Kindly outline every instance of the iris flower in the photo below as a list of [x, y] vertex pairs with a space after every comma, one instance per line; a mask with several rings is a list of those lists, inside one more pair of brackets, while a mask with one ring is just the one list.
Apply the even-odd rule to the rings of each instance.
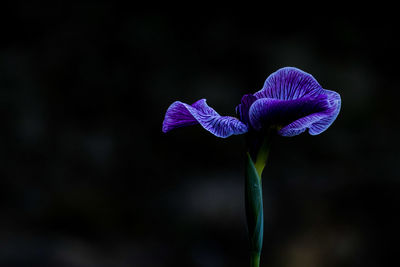
[[200, 124], [203, 128], [218, 137], [224, 138], [234, 135], [245, 134], [248, 148], [248, 155], [246, 163], [246, 205], [247, 221], [250, 238], [251, 266], [259, 266], [263, 232], [263, 216], [262, 205], [261, 176], [267, 159], [271, 137], [276, 134], [288, 137], [295, 136], [307, 131], [311, 135], [318, 135], [327, 129], [334, 121], [339, 113], [341, 105], [340, 95], [334, 91], [323, 89], [313, 76], [299, 69], [292, 67], [286, 67], [278, 70], [267, 78], [262, 89], [253, 94], [247, 94], [242, 97], [241, 102], [236, 108], [237, 117], [219, 115], [214, 109], [207, 105], [206, 100], [202, 99], [190, 105], [179, 101], [174, 102], [167, 110], [163, 124], [162, 131], [166, 133], [174, 129], [181, 127]]
[[277, 133], [282, 136], [294, 136], [308, 130], [310, 135], [317, 135], [326, 130], [333, 122], [339, 113], [341, 102], [340, 95], [333, 91], [323, 89], [312, 75], [293, 67], [286, 67], [278, 70], [267, 78], [262, 89], [254, 94], [244, 95], [240, 103], [236, 108], [236, 112], [239, 118], [219, 115], [214, 109], [208, 106], [204, 98], [190, 105], [177, 101], [168, 108], [165, 117], [162, 130], [166, 133], [173, 129], [185, 126], [199, 124], [208, 131], [218, 137], [225, 138], [233, 135], [244, 134], [248, 132], [264, 130], [271, 127], [277, 129]]

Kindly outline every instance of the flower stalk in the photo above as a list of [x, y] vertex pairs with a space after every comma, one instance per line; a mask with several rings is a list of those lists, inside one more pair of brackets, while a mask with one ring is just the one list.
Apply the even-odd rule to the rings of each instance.
[[262, 175], [268, 156], [271, 139], [269, 134], [264, 139], [261, 146], [258, 151], [255, 163], [249, 153], [247, 153], [246, 163], [245, 184], [245, 200], [247, 225], [249, 237], [250, 255], [250, 267], [259, 267], [263, 240], [264, 224], [262, 189]]
[[260, 261], [260, 253], [251, 252], [250, 261], [250, 267], [259, 267]]

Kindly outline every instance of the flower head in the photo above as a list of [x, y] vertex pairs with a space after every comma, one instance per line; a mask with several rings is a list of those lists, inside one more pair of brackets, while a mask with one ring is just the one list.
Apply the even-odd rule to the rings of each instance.
[[208, 106], [205, 99], [200, 100], [191, 105], [176, 101], [167, 110], [163, 124], [163, 133], [179, 127], [199, 124], [205, 129], [218, 137], [226, 138], [232, 135], [243, 134], [249, 132], [260, 132], [271, 129], [276, 129], [278, 134], [282, 136], [295, 136], [307, 130], [312, 135], [316, 135], [326, 130], [336, 118], [340, 110], [341, 102], [340, 95], [333, 91], [323, 89], [312, 75], [293, 67], [286, 67], [278, 70], [267, 78], [262, 89], [254, 94], [243, 95], [241, 102], [236, 108], [236, 112], [239, 118], [228, 116], [220, 116], [215, 110]]

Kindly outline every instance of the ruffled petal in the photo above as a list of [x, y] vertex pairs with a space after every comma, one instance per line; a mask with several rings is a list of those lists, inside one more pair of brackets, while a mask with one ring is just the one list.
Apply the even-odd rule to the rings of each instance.
[[340, 103], [341, 105], [340, 95], [335, 92], [324, 89], [320, 95], [312, 97], [304, 97], [292, 100], [283, 100], [268, 98], [263, 98], [254, 102], [249, 111], [249, 116], [252, 127], [256, 130], [261, 130], [262, 128], [275, 127], [279, 129], [278, 134], [285, 136], [294, 136], [304, 132], [308, 127], [310, 135], [316, 135], [326, 130], [333, 122], [336, 118], [340, 110]]
[[205, 129], [218, 137], [225, 138], [234, 135], [242, 134], [247, 132], [247, 126], [236, 118], [228, 116], [220, 116], [215, 110], [208, 106], [205, 99], [202, 99], [191, 105], [186, 104], [179, 101], [174, 102], [168, 109], [165, 116], [162, 129], [165, 133], [173, 129], [185, 126], [200, 124]]
[[325, 110], [327, 103], [327, 98], [325, 95], [321, 95], [317, 98], [305, 97], [293, 100], [283, 100], [268, 98], [263, 98], [254, 102], [250, 109], [250, 122], [255, 130], [261, 130], [261, 128], [273, 126], [281, 127], [308, 115], [320, 112]]
[[308, 129], [310, 134], [315, 135], [319, 133], [316, 133], [312, 134], [312, 131], [313, 125], [319, 121], [324, 120], [326, 117], [321, 114], [317, 113], [304, 117], [299, 119], [282, 128], [278, 131], [278, 134], [282, 136], [290, 137], [298, 135], [304, 132]]
[[323, 89], [322, 88], [313, 76], [299, 69], [292, 67], [284, 67], [271, 74], [266, 80], [262, 89], [254, 94], [258, 99], [263, 98], [270, 98], [282, 100], [292, 100], [304, 97], [311, 97], [320, 94]]
[[321, 112], [315, 113], [300, 119], [282, 128], [278, 133], [283, 136], [294, 136], [299, 134], [303, 132], [309, 127], [309, 135], [317, 135], [321, 133], [327, 129], [334, 122], [338, 115], [340, 111], [341, 105], [341, 99], [339, 94], [333, 91], [327, 90], [323, 90], [327, 97], [327, 106], [325, 110]]

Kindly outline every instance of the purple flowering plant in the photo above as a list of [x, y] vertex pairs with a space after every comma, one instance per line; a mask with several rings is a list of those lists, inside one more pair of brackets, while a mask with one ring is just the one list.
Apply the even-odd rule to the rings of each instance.
[[341, 105], [341, 99], [339, 94], [333, 91], [323, 89], [313, 76], [299, 69], [292, 67], [284, 67], [271, 74], [266, 80], [261, 90], [253, 94], [247, 94], [242, 97], [241, 102], [236, 108], [236, 113], [238, 117], [224, 116], [219, 115], [214, 109], [208, 106], [205, 99], [199, 100], [191, 105], [178, 101], [171, 104], [167, 111], [163, 122], [162, 131], [166, 133], [176, 128], [199, 124], [205, 129], [217, 137], [225, 138], [234, 135], [245, 134], [247, 149], [245, 180], [245, 192], [246, 214], [250, 245], [250, 267], [259, 266], [263, 235], [263, 208], [261, 178], [268, 156], [271, 141], [275, 135], [290, 137], [295, 136], [307, 131], [311, 135], [318, 135], [327, 129], [334, 121], [338, 115]]

